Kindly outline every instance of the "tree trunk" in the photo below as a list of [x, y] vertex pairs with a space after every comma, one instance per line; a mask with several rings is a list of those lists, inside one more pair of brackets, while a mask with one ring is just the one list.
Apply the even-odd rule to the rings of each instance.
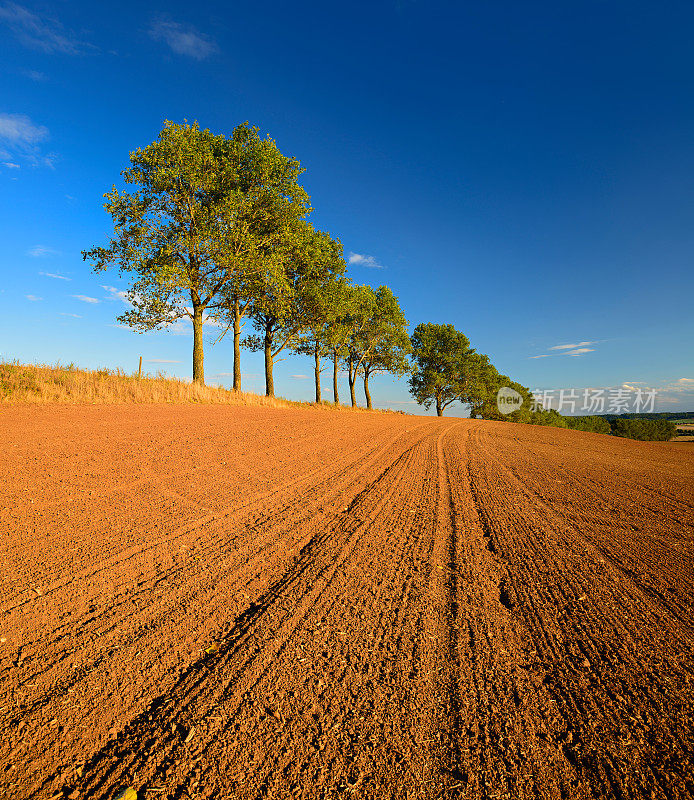
[[316, 403], [321, 403], [321, 390], [320, 381], [321, 377], [320, 372], [320, 349], [318, 343], [316, 342], [314, 351], [315, 363], [315, 387]]
[[272, 347], [272, 335], [268, 327], [266, 329], [264, 343], [265, 367], [266, 391], [266, 396], [274, 398], [273, 362]]
[[339, 404], [338, 376], [338, 354], [336, 348], [333, 351], [333, 386], [334, 400], [335, 406]]
[[436, 399], [436, 404], [437, 416], [442, 417], [443, 415], [443, 410], [441, 402], [441, 400], [438, 396]]
[[204, 385], [204, 363], [203, 340], [203, 308], [201, 304], [193, 301], [193, 360], [192, 369], [194, 382]]
[[368, 410], [372, 410], [372, 401], [371, 396], [369, 390], [369, 374], [367, 370], [365, 370], [364, 375], [364, 389], [366, 401], [366, 406]]
[[350, 356], [348, 364], [348, 379], [350, 391], [351, 399], [351, 404], [353, 408], [357, 406], [355, 391], [356, 375], [356, 371], [353, 367], [352, 357]]
[[241, 332], [241, 320], [239, 299], [235, 296], [234, 305], [234, 339], [233, 388], [236, 392], [241, 390], [240, 338]]

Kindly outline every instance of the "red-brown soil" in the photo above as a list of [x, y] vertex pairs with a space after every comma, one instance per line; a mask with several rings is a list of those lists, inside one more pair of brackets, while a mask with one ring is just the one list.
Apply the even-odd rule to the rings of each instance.
[[690, 798], [694, 796], [694, 450], [663, 443], [641, 443], [564, 430], [464, 420], [216, 406], [132, 406], [13, 407], [0, 411], [3, 447], [0, 556], [0, 796], [11, 798], [111, 798], [130, 785], [141, 799], [188, 798]]

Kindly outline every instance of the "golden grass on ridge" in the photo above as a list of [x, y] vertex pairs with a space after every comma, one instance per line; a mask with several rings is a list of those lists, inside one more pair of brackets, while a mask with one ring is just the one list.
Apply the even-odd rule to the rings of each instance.
[[[155, 377], [130, 375], [119, 369], [82, 370], [73, 366], [26, 365], [13, 362], [0, 362], [0, 404], [17, 403], [170, 403], [218, 403], [234, 405], [253, 405], [273, 407], [287, 407], [311, 405], [247, 392], [237, 392], [214, 386], [203, 386], [184, 380], [166, 377], [160, 374]], [[325, 403], [325, 408], [335, 408], [333, 404]]]

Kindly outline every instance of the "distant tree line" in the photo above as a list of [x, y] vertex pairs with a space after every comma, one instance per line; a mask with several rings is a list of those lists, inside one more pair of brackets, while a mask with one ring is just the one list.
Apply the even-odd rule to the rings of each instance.
[[676, 424], [666, 419], [615, 418], [610, 423], [612, 433], [617, 436], [640, 440], [663, 441], [668, 441], [675, 435], [676, 429]]

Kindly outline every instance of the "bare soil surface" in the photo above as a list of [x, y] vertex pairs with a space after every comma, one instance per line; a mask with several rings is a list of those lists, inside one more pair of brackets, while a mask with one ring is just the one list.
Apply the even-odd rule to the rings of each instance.
[[694, 793], [694, 449], [663, 443], [646, 443], [566, 430], [464, 420], [218, 406], [49, 406], [2, 408], [0, 583], [0, 796], [10, 798], [112, 798], [129, 786], [143, 799], [250, 798], [692, 798]]

